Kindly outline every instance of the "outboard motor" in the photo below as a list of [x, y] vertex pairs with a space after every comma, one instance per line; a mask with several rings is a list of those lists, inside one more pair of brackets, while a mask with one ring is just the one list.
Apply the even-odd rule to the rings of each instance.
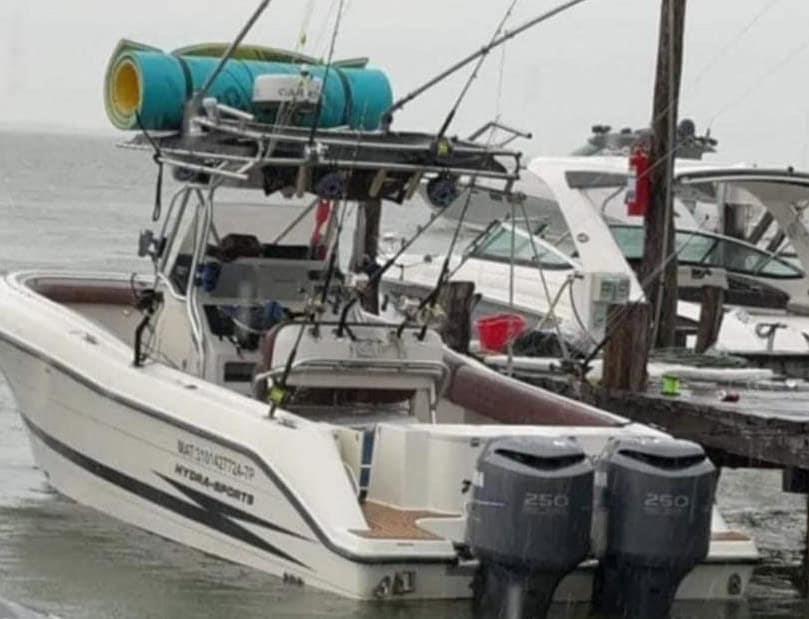
[[688, 441], [665, 438], [612, 439], [599, 463], [596, 478], [596, 507], [593, 546], [599, 562], [594, 585], [593, 601], [598, 611], [631, 619], [668, 618], [678, 586], [687, 574], [708, 555], [711, 532], [711, 517], [716, 485], [715, 468], [699, 445]]
[[589, 552], [593, 502], [593, 468], [575, 439], [543, 437], [493, 439], [487, 446], [478, 461], [472, 500], [469, 505], [466, 538], [468, 546], [481, 563], [473, 586], [476, 615], [481, 618], [524, 619], [545, 618], [557, 585], [563, 577], [577, 567]]

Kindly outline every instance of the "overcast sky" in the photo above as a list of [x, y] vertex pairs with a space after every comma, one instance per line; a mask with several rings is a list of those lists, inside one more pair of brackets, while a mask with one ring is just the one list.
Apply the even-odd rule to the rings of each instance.
[[[565, 154], [585, 141], [593, 123], [639, 126], [650, 122], [660, 0], [591, 0], [510, 42], [504, 55], [493, 53], [460, 111], [452, 131], [464, 135], [500, 113], [503, 122], [534, 132], [535, 139], [523, 148], [530, 154]], [[229, 40], [257, 4], [257, 0], [141, 0], [131, 3], [118, 0], [0, 0], [0, 124], [21, 127], [57, 126], [74, 130], [108, 130], [101, 95], [105, 65], [118, 39], [127, 37], [170, 50], [194, 42]], [[722, 160], [809, 166], [809, 2], [805, 0], [688, 0], [681, 116], [694, 117], [701, 132], [709, 123], [719, 141]], [[335, 57], [370, 56], [373, 64], [388, 71], [398, 95], [404, 94], [445, 66], [486, 42], [511, 0], [348, 0]], [[247, 40], [276, 47], [293, 47], [309, 14], [307, 53], [323, 54], [331, 32], [327, 17], [337, 0], [274, 0]], [[461, 86], [466, 73], [410, 104], [395, 120], [399, 128], [436, 130]], [[521, 0], [511, 21], [512, 26], [556, 4], [559, 0]], [[502, 65], [502, 96], [497, 104]]]

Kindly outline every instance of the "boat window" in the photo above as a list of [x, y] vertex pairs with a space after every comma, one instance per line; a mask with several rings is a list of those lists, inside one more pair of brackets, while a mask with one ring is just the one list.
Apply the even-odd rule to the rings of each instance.
[[[546, 269], [569, 269], [573, 267], [563, 254], [535, 236], [533, 246], [527, 231], [517, 227], [514, 233], [514, 263], [526, 266], [532, 266], [537, 264], [534, 246], [542, 267]], [[479, 245], [478, 249], [473, 252], [473, 256], [481, 259], [502, 262], [510, 262], [512, 255], [512, 229], [503, 225], [494, 229]]]
[[[741, 274], [777, 278], [804, 278], [802, 270], [775, 255], [737, 240], [698, 231], [681, 230], [676, 232], [675, 240], [678, 251], [678, 261], [682, 264], [698, 266], [713, 266], [725, 268], [729, 271]], [[610, 228], [616, 241], [627, 259], [631, 261], [642, 260], [645, 231], [642, 226], [612, 225]]]

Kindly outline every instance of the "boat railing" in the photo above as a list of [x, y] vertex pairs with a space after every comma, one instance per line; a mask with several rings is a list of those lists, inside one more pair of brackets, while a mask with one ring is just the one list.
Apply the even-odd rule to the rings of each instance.
[[[202, 108], [188, 121], [193, 130], [186, 134], [140, 135], [120, 146], [127, 148], [154, 149], [157, 162], [171, 167], [188, 176], [203, 175], [220, 182], [234, 183], [243, 188], [268, 189], [268, 177], [264, 174], [256, 174], [254, 168], [271, 171], [272, 190], [292, 186], [298, 196], [310, 191], [325, 199], [373, 199], [381, 197], [401, 202], [412, 197], [424, 177], [429, 176], [488, 179], [505, 183], [507, 189], [519, 176], [521, 153], [501, 146], [492, 146], [469, 140], [439, 138], [431, 134], [408, 132], [356, 131], [345, 128], [312, 130], [306, 127], [284, 126], [256, 121], [250, 114], [240, 113], [236, 116], [225, 106], [215, 102]], [[336, 173], [361, 175], [350, 182], [321, 184], [318, 180]], [[340, 186], [339, 195], [324, 195], [322, 186]]]
[[[291, 367], [292, 372], [304, 370], [308, 371], [321, 370], [330, 372], [334, 371], [343, 372], [357, 370], [361, 370], [363, 374], [388, 374], [404, 371], [410, 373], [435, 377], [436, 382], [442, 385], [450, 373], [444, 362], [436, 361], [423, 361], [391, 360], [372, 358], [348, 359], [305, 358], [294, 361]], [[285, 366], [279, 366], [256, 376], [254, 380], [258, 381], [282, 375], [285, 370]], [[373, 384], [368, 387], [373, 388]]]

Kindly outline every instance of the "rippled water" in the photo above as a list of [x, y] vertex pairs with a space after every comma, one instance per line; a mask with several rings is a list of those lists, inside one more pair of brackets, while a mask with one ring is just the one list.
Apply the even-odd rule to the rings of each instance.
[[[0, 377], [0, 597], [67, 618], [207, 617], [380, 617], [399, 619], [470, 616], [466, 603], [380, 605], [356, 603], [308, 589], [291, 588], [272, 577], [210, 557], [133, 528], [67, 500], [50, 490], [41, 472], [35, 467], [12, 395]], [[134, 257], [138, 229], [148, 226], [153, 196], [154, 169], [148, 156], [115, 149], [113, 138], [0, 133], [0, 271], [40, 267], [102, 270], [148, 270], [148, 265]], [[805, 499], [780, 493], [780, 474], [770, 471], [725, 471], [720, 484], [720, 505], [731, 524], [753, 534], [768, 562], [798, 563], [806, 522]], [[786, 576], [764, 568], [754, 581], [750, 602], [723, 608], [700, 604], [680, 605], [675, 612], [678, 617], [792, 618], [809, 617], [809, 604], [797, 598]], [[383, 216], [383, 229], [408, 233], [428, 216], [422, 208], [388, 207]], [[584, 617], [588, 609], [559, 607], [552, 612], [555, 618]]]

